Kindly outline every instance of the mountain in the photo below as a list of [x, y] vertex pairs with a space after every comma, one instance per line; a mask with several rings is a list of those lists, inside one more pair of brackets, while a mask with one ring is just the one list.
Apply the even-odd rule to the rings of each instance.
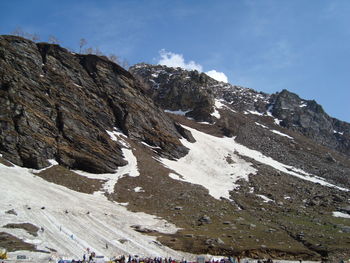
[[132, 73], [142, 78], [147, 83], [149, 95], [163, 108], [167, 110], [182, 110], [187, 112], [185, 116], [192, 117], [198, 121], [203, 121], [214, 122], [214, 116], [212, 116], [215, 106], [215, 100], [219, 100], [233, 110], [250, 114], [254, 114], [264, 116], [271, 116], [277, 119], [279, 125], [292, 131], [296, 131], [312, 139], [316, 142], [320, 144], [343, 153], [350, 156], [350, 124], [331, 117], [324, 112], [322, 106], [313, 101], [303, 100], [297, 95], [286, 90], [273, 94], [268, 94], [241, 87], [236, 86], [226, 83], [216, 81], [205, 74], [194, 71], [187, 71], [180, 68], [175, 69], [164, 66], [158, 65], [137, 64], [130, 69]]
[[127, 71], [103, 56], [75, 54], [57, 45], [34, 42], [15, 36], [0, 36], [0, 181], [2, 185], [0, 211], [0, 245], [7, 248], [14, 256], [27, 250], [34, 259], [58, 256], [81, 257], [87, 247], [108, 257], [124, 254], [195, 259], [195, 254], [234, 255], [243, 257], [321, 260], [332, 262], [350, 256], [350, 213], [349, 209], [350, 169], [350, 124], [328, 116], [317, 102], [305, 100], [286, 90], [272, 95], [217, 81], [202, 73], [157, 65], [136, 64]]

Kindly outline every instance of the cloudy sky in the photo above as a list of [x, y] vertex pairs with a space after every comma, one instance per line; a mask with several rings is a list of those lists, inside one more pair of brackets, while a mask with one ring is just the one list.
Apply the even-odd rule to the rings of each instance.
[[332, 116], [350, 122], [350, 1], [346, 0], [263, 0], [202, 0], [198, 1], [156, 0], [94, 0], [74, 1], [62, 0], [58, 1], [50, 0], [1, 0], [0, 34], [9, 34], [19, 27], [25, 32], [39, 35], [42, 41], [47, 41], [50, 35], [56, 36], [62, 46], [79, 51], [79, 38], [85, 38], [88, 43], [86, 47], [98, 48], [107, 55], [113, 53], [128, 61], [131, 65], [139, 62], [158, 63], [203, 71], [215, 78], [235, 84], [270, 93], [286, 89], [296, 93], [306, 99], [315, 99]]

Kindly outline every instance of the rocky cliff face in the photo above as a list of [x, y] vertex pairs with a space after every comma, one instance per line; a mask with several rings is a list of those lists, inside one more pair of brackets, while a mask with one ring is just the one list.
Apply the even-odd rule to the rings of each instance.
[[198, 121], [208, 121], [213, 122], [213, 118], [211, 115], [214, 109], [214, 95], [213, 90], [209, 88], [217, 82], [205, 74], [194, 71], [187, 71], [180, 68], [171, 68], [159, 65], [151, 66], [144, 64], [140, 64], [131, 68], [130, 71], [140, 78], [146, 85], [148, 87], [147, 92], [154, 101], [164, 109], [170, 111], [182, 111], [186, 116], [191, 117]]
[[284, 89], [282, 92], [271, 95], [271, 111], [272, 115], [281, 120], [281, 125], [289, 129], [300, 132], [319, 143], [344, 153], [350, 156], [350, 124], [330, 117], [327, 113], [325, 113], [322, 107], [313, 100], [303, 100], [296, 95]]
[[157, 65], [138, 64], [132, 67], [130, 71], [144, 80], [149, 86], [148, 92], [153, 98], [158, 103], [165, 109], [174, 111], [181, 110], [186, 112], [186, 116], [192, 117], [198, 121], [207, 121], [212, 123], [215, 119], [213, 115], [216, 100], [224, 102], [233, 110], [247, 114], [254, 114], [264, 116], [271, 116], [281, 126], [300, 133], [323, 145], [346, 154], [350, 156], [350, 124], [330, 117], [315, 101], [304, 100], [295, 94], [285, 90], [272, 95], [250, 89], [219, 82], [202, 73], [201, 74], [196, 71], [187, 71], [179, 68], [175, 69]]
[[0, 36], [0, 153], [7, 159], [18, 165], [34, 168], [41, 168], [48, 165], [47, 159], [54, 159], [61, 164], [70, 168], [85, 170], [93, 172], [110, 172], [125, 164], [120, 145], [111, 139], [106, 131], [117, 129], [130, 137], [161, 148], [161, 153], [166, 156], [174, 158], [180, 157], [186, 153], [186, 149], [179, 141], [180, 136], [174, 124], [144, 93], [144, 87], [127, 71], [105, 58], [92, 55], [76, 55], [58, 46], [45, 43], [37, 43], [17, 37], [9, 36]]

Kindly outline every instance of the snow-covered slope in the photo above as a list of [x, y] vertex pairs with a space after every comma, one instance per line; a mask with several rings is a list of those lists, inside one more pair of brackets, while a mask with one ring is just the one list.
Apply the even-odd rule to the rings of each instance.
[[[130, 254], [144, 256], [171, 256], [175, 258], [182, 258], [185, 254], [172, 250], [157, 243], [154, 237], [144, 235], [133, 230], [130, 226], [137, 225], [162, 232], [171, 233], [177, 230], [175, 226], [165, 221], [143, 213], [132, 213], [120, 204], [109, 201], [103, 195], [92, 195], [80, 193], [46, 181], [39, 177], [32, 174], [28, 169], [19, 167], [8, 167], [0, 164], [0, 184], [2, 188], [0, 195], [1, 226], [11, 223], [30, 223], [45, 230], [39, 232], [36, 238], [23, 230], [17, 229], [0, 228], [0, 231], [8, 232], [29, 243], [36, 244], [39, 250], [49, 251], [48, 248], [57, 250], [56, 255], [71, 258], [81, 258], [87, 247], [98, 254], [109, 257]], [[13, 209], [19, 215], [8, 214], [4, 212]], [[41, 254], [42, 258], [50, 258], [51, 254]], [[24, 253], [19, 251], [14, 254]], [[37, 252], [34, 257], [39, 257]]]
[[215, 198], [220, 199], [219, 197], [230, 198], [229, 192], [234, 189], [237, 185], [235, 185], [236, 181], [240, 179], [248, 180], [248, 175], [254, 175], [258, 171], [252, 167], [252, 164], [244, 160], [241, 156], [245, 156], [253, 159], [259, 162], [270, 166], [277, 170], [302, 179], [329, 187], [334, 187], [343, 191], [349, 191], [348, 189], [337, 186], [327, 182], [322, 178], [310, 174], [296, 168], [279, 162], [270, 157], [266, 156], [260, 152], [249, 148], [238, 143], [232, 138], [225, 137], [221, 138], [206, 134], [189, 127], [184, 127], [192, 133], [196, 141], [195, 143], [191, 143], [183, 138], [182, 143], [191, 150], [188, 155], [178, 160], [170, 160], [162, 158], [161, 160], [164, 164], [175, 172], [175, 174], [169, 174], [172, 178], [186, 181], [192, 183], [201, 185], [208, 189], [210, 194]]

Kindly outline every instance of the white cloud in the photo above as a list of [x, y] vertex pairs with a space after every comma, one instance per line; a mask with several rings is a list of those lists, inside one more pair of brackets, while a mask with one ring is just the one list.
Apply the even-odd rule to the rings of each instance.
[[[203, 70], [203, 66], [193, 61], [190, 61], [186, 63], [184, 58], [182, 54], [178, 54], [171, 52], [167, 51], [163, 49], [159, 51], [160, 57], [158, 64], [163, 65], [170, 67], [178, 67], [182, 68], [186, 70], [198, 70], [196, 71], [202, 72]], [[218, 81], [228, 82], [228, 78], [227, 77], [223, 72], [219, 72], [215, 70], [211, 70], [207, 72], [204, 72], [209, 76]]]
[[219, 72], [215, 70], [211, 70], [204, 73], [208, 74], [207, 75], [214, 79], [218, 81], [222, 81], [223, 82], [228, 83], [228, 79], [226, 75], [222, 72]]
[[196, 70], [201, 72], [203, 67], [199, 64], [198, 64], [193, 61], [189, 61], [187, 64], [182, 54], [178, 54], [166, 51], [167, 50], [162, 49], [159, 53], [161, 58], [158, 62], [158, 64], [163, 65], [170, 67], [180, 67], [187, 70]]

